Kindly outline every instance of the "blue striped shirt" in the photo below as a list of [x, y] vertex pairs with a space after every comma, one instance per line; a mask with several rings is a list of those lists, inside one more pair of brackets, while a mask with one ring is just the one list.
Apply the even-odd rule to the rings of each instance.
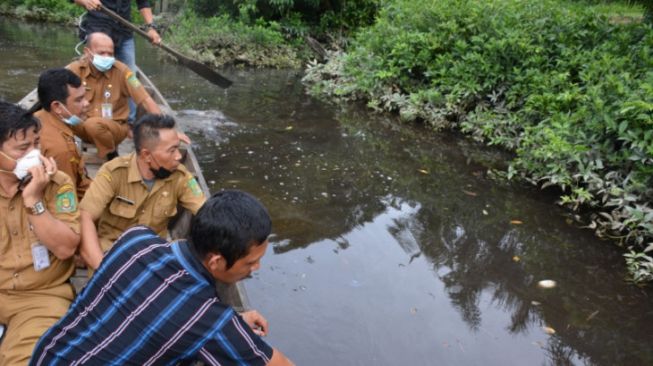
[[167, 242], [145, 226], [136, 226], [125, 232], [107, 254], [98, 270], [62, 319], [41, 337], [35, 349], [30, 365], [173, 365], [199, 359], [208, 365], [266, 365], [272, 356], [272, 348], [257, 336], [231, 307], [220, 302], [216, 292], [213, 278], [184, 241]]

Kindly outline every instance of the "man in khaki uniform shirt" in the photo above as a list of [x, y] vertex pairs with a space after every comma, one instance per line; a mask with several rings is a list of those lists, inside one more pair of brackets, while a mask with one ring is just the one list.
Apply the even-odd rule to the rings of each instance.
[[74, 296], [73, 289], [68, 281], [74, 270], [72, 257], [80, 241], [77, 202], [72, 182], [66, 174], [58, 172], [54, 160], [42, 157], [38, 151], [40, 122], [22, 108], [6, 102], [0, 102], [0, 213], [0, 269], [0, 324], [6, 325], [6, 333], [0, 347], [0, 365], [26, 365], [40, 336], [66, 313]]
[[90, 104], [87, 118], [82, 125], [73, 127], [74, 132], [85, 141], [94, 143], [98, 150], [98, 156], [111, 158], [117, 156], [117, 146], [129, 135], [129, 126], [127, 122], [129, 114], [129, 108], [128, 101], [130, 97], [148, 113], [161, 114], [158, 106], [149, 95], [133, 72], [124, 64], [114, 59], [114, 49], [113, 42], [110, 37], [103, 33], [91, 33], [88, 38], [83, 58], [66, 66], [81, 78], [83, 84], [86, 89], [86, 98]]
[[160, 236], [166, 237], [168, 224], [171, 218], [176, 215], [178, 204], [195, 214], [205, 201], [205, 197], [196, 180], [180, 162], [181, 156], [179, 149], [180, 139], [175, 127], [175, 120], [171, 116], [146, 114], [134, 126], [134, 135], [135, 153], [117, 158], [104, 164], [100, 169], [80, 204], [82, 232], [82, 243], [79, 253], [91, 269], [97, 269], [105, 252], [110, 248], [115, 240], [129, 227], [138, 224], [149, 226]]
[[87, 175], [83, 159], [75, 142], [72, 127], [82, 122], [86, 115], [89, 103], [85, 98], [85, 90], [78, 76], [67, 69], [61, 68], [47, 70], [41, 74], [38, 84], [38, 96], [43, 108], [34, 114], [41, 122], [42, 126], [41, 133], [41, 151], [44, 156], [53, 157], [59, 170], [69, 175], [76, 187], [78, 199], [82, 198], [91, 181]]

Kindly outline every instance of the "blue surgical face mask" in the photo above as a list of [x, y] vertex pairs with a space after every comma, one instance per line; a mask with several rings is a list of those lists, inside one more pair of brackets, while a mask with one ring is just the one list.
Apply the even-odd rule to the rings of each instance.
[[62, 106], [69, 115], [70, 113], [70, 117], [64, 118], [66, 117], [61, 117], [62, 120], [67, 124], [71, 126], [74, 126], [79, 124], [83, 122], [81, 118], [76, 115], [74, 115], [68, 111], [68, 110], [62, 103]]
[[101, 72], [105, 72], [109, 70], [113, 65], [115, 61], [115, 58], [111, 56], [104, 56], [93, 54], [92, 64]]

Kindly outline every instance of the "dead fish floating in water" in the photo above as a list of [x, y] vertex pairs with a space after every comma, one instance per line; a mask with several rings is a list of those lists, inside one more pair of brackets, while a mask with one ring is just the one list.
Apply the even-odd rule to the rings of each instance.
[[549, 335], [552, 335], [556, 333], [555, 329], [551, 328], [553, 327], [543, 326], [542, 328], [545, 333]]
[[553, 280], [542, 280], [538, 282], [538, 287], [541, 288], [546, 289], [550, 289], [556, 287], [556, 282]]

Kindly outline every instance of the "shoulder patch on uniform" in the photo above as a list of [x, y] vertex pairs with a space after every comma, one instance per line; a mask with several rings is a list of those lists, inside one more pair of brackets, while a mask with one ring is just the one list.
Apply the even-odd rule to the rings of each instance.
[[187, 184], [188, 188], [192, 191], [193, 195], [198, 197], [202, 195], [202, 191], [197, 181], [194, 177], [191, 176], [188, 181]]
[[98, 176], [99, 175], [105, 178], [110, 182], [112, 181], [112, 177], [111, 174], [110, 174], [105, 171], [101, 171], [103, 172], [98, 172]]
[[71, 213], [77, 211], [77, 202], [75, 192], [70, 190], [64, 192], [58, 193], [56, 197], [56, 213]]
[[132, 88], [137, 88], [141, 86], [141, 84], [137, 77], [133, 72], [129, 71], [126, 75], [127, 82], [129, 83]]
[[68, 192], [69, 191], [74, 191], [74, 187], [70, 184], [67, 184], [67, 183], [60, 186], [57, 191], [57, 195]]

